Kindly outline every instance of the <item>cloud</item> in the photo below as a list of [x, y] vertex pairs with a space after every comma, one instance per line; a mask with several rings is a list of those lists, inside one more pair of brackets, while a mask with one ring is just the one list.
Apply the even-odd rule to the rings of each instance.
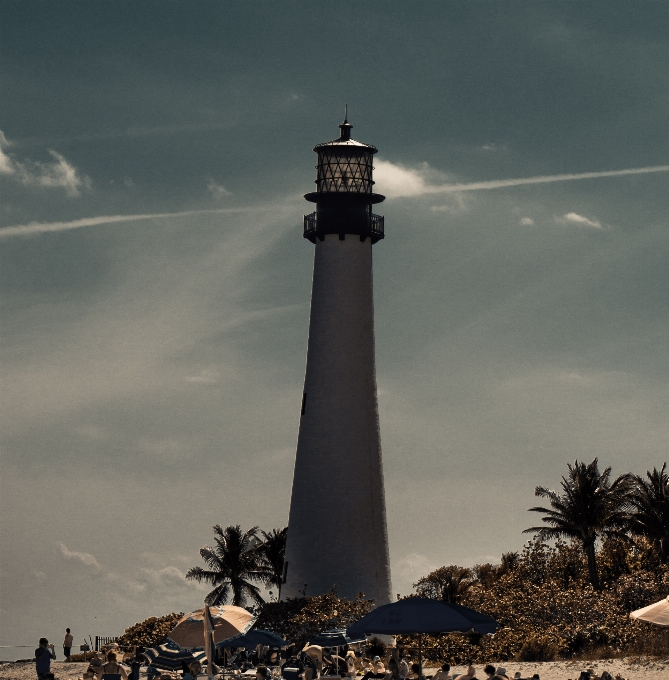
[[374, 176], [377, 190], [390, 198], [397, 198], [415, 196], [434, 193], [435, 182], [444, 182], [448, 179], [446, 175], [434, 169], [426, 163], [421, 164], [418, 168], [410, 168], [404, 165], [378, 159], [375, 163]]
[[170, 213], [135, 214], [125, 215], [108, 215], [85, 218], [70, 221], [43, 223], [33, 222], [26, 224], [9, 226], [0, 229], [0, 239], [18, 236], [28, 237], [50, 232], [57, 232], [102, 225], [162, 218], [177, 218], [203, 214], [230, 213], [241, 213], [257, 211], [269, 211], [273, 208], [265, 207], [241, 207], [239, 208], [227, 208], [194, 210]]
[[207, 369], [203, 369], [198, 375], [185, 377], [184, 380], [188, 382], [202, 384], [215, 384], [219, 382], [220, 376], [218, 372]]
[[101, 569], [101, 566], [92, 554], [74, 551], [70, 551], [63, 543], [59, 543], [59, 547], [62, 555], [68, 559], [75, 559], [80, 561], [85, 565], [94, 567], [97, 570]]
[[535, 223], [533, 219], [529, 217], [524, 217], [520, 220], [520, 224], [524, 226], [533, 226]]
[[375, 174], [378, 190], [391, 198], [411, 197], [424, 195], [498, 189], [517, 186], [589, 179], [653, 173], [669, 171], [669, 165], [655, 166], [608, 171], [539, 176], [524, 178], [506, 179], [464, 183], [448, 183], [444, 181], [446, 175], [424, 163], [417, 168], [411, 168], [379, 159], [375, 165]]
[[3, 150], [12, 144], [7, 140], [4, 134], [0, 131], [0, 174], [12, 176], [23, 184], [47, 188], [63, 188], [69, 196], [79, 196], [81, 187], [90, 187], [91, 182], [88, 177], [80, 175], [75, 167], [68, 162], [59, 152], [49, 149], [48, 153], [55, 159], [51, 162], [44, 163], [37, 161], [19, 161]]
[[226, 189], [223, 185], [219, 184], [210, 178], [207, 183], [207, 187], [208, 191], [212, 194], [214, 198], [221, 198], [232, 195], [233, 193]]
[[603, 230], [604, 226], [600, 221], [595, 218], [591, 219], [573, 212], [569, 212], [560, 217], [555, 217], [556, 221], [563, 223], [569, 223]]

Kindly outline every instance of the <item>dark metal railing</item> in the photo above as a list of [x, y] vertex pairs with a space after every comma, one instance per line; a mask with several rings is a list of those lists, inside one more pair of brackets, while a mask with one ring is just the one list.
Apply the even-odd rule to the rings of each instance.
[[365, 214], [357, 214], [352, 218], [340, 217], [324, 213], [314, 212], [304, 216], [304, 237], [312, 241], [316, 238], [321, 238], [327, 233], [346, 233], [359, 234], [362, 238], [371, 237], [373, 242], [384, 238], [384, 216], [369, 213]]

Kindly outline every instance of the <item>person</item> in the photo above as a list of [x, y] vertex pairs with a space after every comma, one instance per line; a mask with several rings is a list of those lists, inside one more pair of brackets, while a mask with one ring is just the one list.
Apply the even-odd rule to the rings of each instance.
[[298, 680], [299, 677], [305, 669], [304, 664], [299, 660], [295, 654], [292, 654], [281, 667], [281, 675], [288, 680]]
[[256, 668], [256, 680], [267, 680], [268, 676], [268, 668], [264, 665], [258, 665]]
[[362, 675], [363, 680], [369, 680], [373, 678], [385, 678], [386, 673], [385, 668], [383, 664], [380, 660], [380, 656], [375, 656], [373, 660], [373, 664], [368, 668], [363, 676]]
[[410, 660], [406, 653], [403, 653], [399, 665], [399, 674], [400, 680], [405, 680], [409, 673], [409, 662]]
[[35, 651], [36, 672], [39, 680], [46, 680], [47, 674], [50, 674], [50, 667], [51, 661], [56, 659], [56, 655], [54, 649], [54, 645], [49, 643], [47, 638], [42, 637], [39, 641], [39, 646]]
[[409, 676], [407, 676], [407, 680], [418, 680], [420, 677], [420, 665], [417, 663], [413, 663], [410, 668]]
[[391, 657], [388, 663], [388, 673], [385, 677], [385, 680], [399, 680], [399, 665], [396, 659]]
[[356, 673], [356, 666], [355, 659], [356, 661], [355, 653], [352, 649], [346, 652], [345, 662], [346, 660], [346, 675], [350, 678], [355, 677]]
[[439, 671], [432, 676], [432, 680], [451, 680], [450, 671], [450, 666], [448, 663], [444, 663]]
[[66, 628], [66, 633], [64, 639], [63, 645], [64, 659], [67, 663], [71, 661], [70, 656], [74, 637], [71, 633], [70, 628]]
[[495, 676], [496, 672], [496, 670], [494, 666], [490, 664], [488, 664], [483, 668], [484, 672], [489, 680], [490, 680]]
[[188, 666], [183, 675], [183, 680], [195, 680], [201, 672], [202, 668], [200, 661], [195, 660]]
[[496, 676], [500, 676], [500, 678], [502, 678], [506, 680], [508, 680], [508, 677], [506, 668], [502, 667], [498, 667], [496, 670]]
[[97, 676], [97, 680], [128, 680], [125, 669], [117, 662], [117, 655], [116, 651], [112, 649], [107, 654], [107, 663], [101, 666]]
[[130, 677], [131, 680], [139, 680], [140, 670], [142, 664], [145, 658], [142, 655], [145, 650], [143, 646], [135, 646], [133, 650], [133, 655], [132, 659], [130, 663], [131, 670]]
[[301, 656], [302, 662], [304, 669], [304, 676], [305, 680], [315, 680], [318, 676], [318, 668], [316, 659], [309, 655], [303, 652]]
[[465, 665], [467, 666], [467, 670], [465, 674], [457, 676], [457, 680], [473, 680], [476, 675], [475, 669], [472, 664], [471, 660], [466, 660]]

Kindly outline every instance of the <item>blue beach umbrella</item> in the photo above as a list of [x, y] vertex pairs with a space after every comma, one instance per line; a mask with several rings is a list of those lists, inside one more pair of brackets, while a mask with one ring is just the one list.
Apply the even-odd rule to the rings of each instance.
[[186, 650], [181, 648], [176, 644], [166, 643], [155, 647], [147, 649], [142, 654], [150, 665], [159, 669], [172, 671], [177, 670], [181, 670], [183, 661], [189, 664], [195, 661], [203, 662], [206, 656], [205, 650]]
[[419, 634], [419, 655], [420, 673], [422, 676], [422, 634], [431, 634], [476, 631], [483, 634], [495, 633], [499, 625], [494, 619], [464, 606], [421, 597], [413, 597], [378, 607], [347, 628], [347, 635], [352, 636], [377, 634], [392, 635], [402, 635]]

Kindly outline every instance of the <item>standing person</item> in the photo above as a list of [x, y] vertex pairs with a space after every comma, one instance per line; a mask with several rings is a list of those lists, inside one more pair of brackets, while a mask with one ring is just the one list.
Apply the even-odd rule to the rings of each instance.
[[405, 680], [409, 673], [409, 669], [408, 656], [403, 652], [401, 660], [399, 664], [399, 676], [401, 680]]
[[36, 671], [38, 680], [46, 680], [46, 676], [50, 673], [50, 666], [51, 660], [55, 660], [56, 657], [53, 644], [49, 644], [47, 638], [42, 637], [39, 641], [39, 646], [35, 651]]
[[63, 647], [64, 656], [66, 662], [71, 662], [70, 655], [73, 642], [73, 636], [71, 633], [70, 628], [66, 628], [66, 633], [64, 638]]

